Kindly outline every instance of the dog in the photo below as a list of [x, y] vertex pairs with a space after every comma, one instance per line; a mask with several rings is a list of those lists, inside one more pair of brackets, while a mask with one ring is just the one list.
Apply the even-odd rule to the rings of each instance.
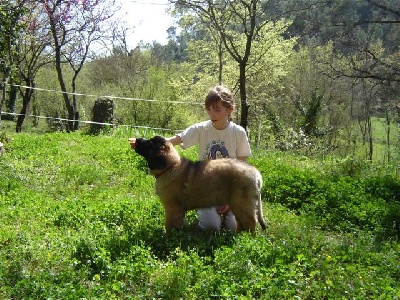
[[192, 161], [181, 157], [173, 145], [163, 137], [156, 136], [148, 140], [141, 138], [131, 139], [131, 145], [139, 155], [143, 156], [147, 162], [150, 172], [155, 178], [155, 189], [165, 209], [165, 228], [167, 232], [173, 229], [181, 229], [183, 225], [186, 211], [195, 209], [229, 204], [237, 222], [237, 232], [247, 231], [254, 232], [258, 221], [264, 231], [267, 227], [263, 215], [261, 197], [262, 177], [259, 171], [253, 166], [241, 160], [227, 158], [203, 161]]

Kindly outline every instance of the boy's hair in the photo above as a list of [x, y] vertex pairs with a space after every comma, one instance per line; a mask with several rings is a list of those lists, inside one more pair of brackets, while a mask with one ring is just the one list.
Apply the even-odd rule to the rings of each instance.
[[206, 109], [217, 104], [216, 103], [220, 100], [224, 106], [228, 108], [234, 107], [234, 99], [232, 94], [230, 90], [227, 88], [223, 86], [217, 86], [210, 90], [210, 91], [206, 97], [205, 101], [205, 105]]

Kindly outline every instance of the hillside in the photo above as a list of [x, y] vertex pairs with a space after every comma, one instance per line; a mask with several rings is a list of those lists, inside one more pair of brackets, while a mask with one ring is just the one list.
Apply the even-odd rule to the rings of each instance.
[[[303, 157], [271, 152], [256, 152], [250, 161], [261, 170], [264, 178], [263, 198], [268, 227], [266, 233], [258, 229], [256, 234], [207, 233], [197, 230], [195, 213], [189, 212], [183, 231], [166, 236], [163, 229], [164, 213], [153, 187], [154, 179], [148, 175], [144, 161], [129, 148], [126, 136], [114, 135], [89, 136], [79, 132], [75, 133], [23, 134], [12, 134], [0, 162], [0, 299], [254, 299], [392, 299], [400, 297], [399, 281], [400, 277], [400, 181], [387, 170], [361, 161], [346, 159], [313, 160]], [[195, 158], [195, 150], [180, 151], [186, 156]]]

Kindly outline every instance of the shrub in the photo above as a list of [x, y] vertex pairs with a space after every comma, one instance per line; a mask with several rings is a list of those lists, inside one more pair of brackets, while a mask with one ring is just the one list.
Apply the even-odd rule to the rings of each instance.
[[400, 181], [392, 176], [377, 176], [368, 172], [366, 164], [358, 164], [357, 168], [352, 162], [349, 167], [349, 159], [344, 159], [343, 163], [336, 163], [334, 168], [327, 171], [317, 166], [298, 166], [291, 164], [290, 160], [274, 159], [270, 161], [263, 160], [258, 166], [262, 172], [264, 180], [263, 196], [268, 202], [279, 203], [299, 214], [307, 215], [312, 224], [328, 230], [337, 230], [347, 232], [358, 230], [374, 231], [380, 234], [380, 238], [396, 238], [400, 235], [399, 226], [400, 220], [397, 214], [399, 207]]

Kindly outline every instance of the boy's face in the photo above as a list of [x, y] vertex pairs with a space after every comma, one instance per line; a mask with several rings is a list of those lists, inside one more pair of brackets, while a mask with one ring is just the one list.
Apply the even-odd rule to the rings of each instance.
[[229, 119], [229, 117], [233, 110], [233, 107], [229, 108], [225, 107], [222, 103], [222, 101], [218, 101], [215, 105], [212, 105], [207, 108], [206, 109], [208, 115], [213, 124], [218, 126], [219, 125], [226, 125], [226, 123]]

